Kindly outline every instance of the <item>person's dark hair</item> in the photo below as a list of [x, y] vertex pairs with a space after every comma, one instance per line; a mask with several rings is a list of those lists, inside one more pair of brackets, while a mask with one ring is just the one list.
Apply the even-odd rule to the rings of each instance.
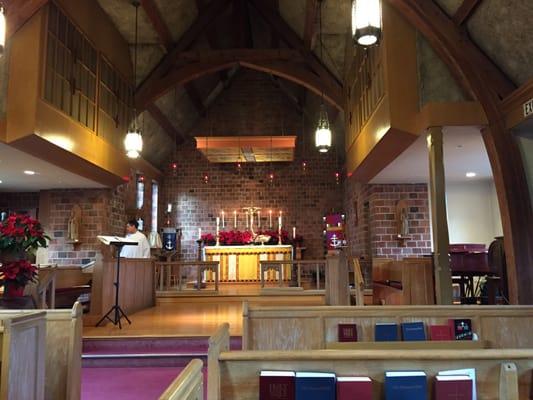
[[135, 219], [132, 219], [127, 222], [128, 225], [133, 226], [134, 226], [137, 230], [139, 225], [138, 223]]

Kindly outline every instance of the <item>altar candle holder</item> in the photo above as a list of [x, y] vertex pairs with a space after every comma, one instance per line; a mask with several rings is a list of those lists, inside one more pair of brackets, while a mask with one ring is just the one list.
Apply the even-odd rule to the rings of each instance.
[[234, 214], [234, 230], [236, 230], [237, 226], [237, 212], [235, 209]]
[[225, 229], [225, 213], [222, 209], [221, 213], [222, 219], [222, 229]]
[[220, 217], [217, 217], [216, 220], [216, 246], [219, 246], [219, 242], [220, 222]]
[[273, 226], [272, 223], [272, 210], [269, 210], [269, 227], [271, 230]]
[[282, 244], [282, 228], [281, 224], [279, 224], [278, 229], [278, 245], [281, 246]]

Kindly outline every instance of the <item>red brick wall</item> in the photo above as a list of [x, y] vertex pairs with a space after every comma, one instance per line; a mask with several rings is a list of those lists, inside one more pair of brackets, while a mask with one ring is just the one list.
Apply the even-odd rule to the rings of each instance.
[[0, 211], [14, 212], [23, 211], [27, 211], [31, 213], [35, 212], [39, 206], [39, 192], [17, 192], [15, 193], [0, 193]]

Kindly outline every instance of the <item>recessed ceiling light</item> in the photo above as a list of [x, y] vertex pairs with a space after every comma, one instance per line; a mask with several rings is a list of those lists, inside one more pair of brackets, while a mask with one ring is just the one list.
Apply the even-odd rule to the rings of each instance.
[[471, 178], [475, 177], [477, 174], [474, 172], [467, 172], [466, 175], [466, 177]]
[[26, 170], [25, 169], [24, 174], [29, 175], [35, 175], [35, 171], [30, 170]]
[[2, 179], [1, 181], [0, 179], [0, 184], [3, 183]]

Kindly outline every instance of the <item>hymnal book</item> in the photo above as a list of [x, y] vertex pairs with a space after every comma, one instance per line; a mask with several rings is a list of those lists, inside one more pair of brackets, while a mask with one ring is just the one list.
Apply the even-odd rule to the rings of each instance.
[[469, 319], [449, 319], [449, 325], [452, 335], [452, 339], [459, 340], [472, 340], [473, 336], [471, 320]]
[[452, 337], [451, 330], [449, 325], [430, 325], [429, 328], [430, 340], [435, 341], [450, 341], [455, 339]]
[[467, 369], [452, 370], [440, 371], [438, 372], [438, 376], [458, 376], [465, 375], [469, 377], [470, 377], [471, 381], [472, 389], [472, 400], [477, 400], [476, 381], [476, 372], [474, 368], [465, 368]]
[[405, 341], [426, 341], [425, 327], [423, 322], [407, 322], [401, 324], [402, 334], [402, 339]]
[[130, 239], [126, 237], [110, 236], [106, 236], [98, 235], [97, 238], [103, 243], [107, 245], [114, 244], [133, 245], [137, 247], [138, 243], [137, 241], [133, 241]]
[[295, 400], [336, 400], [336, 381], [334, 373], [310, 372], [296, 372], [296, 393]]
[[435, 395], [434, 400], [472, 400], [472, 379], [466, 375], [437, 375], [435, 378], [434, 391]]
[[261, 371], [260, 376], [260, 391], [259, 400], [295, 400], [295, 373], [291, 371]]
[[355, 324], [338, 324], [338, 341], [341, 342], [357, 342], [358, 340], [357, 329], [357, 325]]
[[337, 377], [337, 395], [336, 400], [351, 400], [355, 399], [360, 400], [372, 400], [372, 380], [368, 377]]
[[390, 371], [385, 373], [385, 396], [386, 400], [428, 400], [426, 373], [422, 371]]
[[375, 326], [375, 341], [398, 341], [398, 328], [397, 324], [393, 323], [377, 323]]

